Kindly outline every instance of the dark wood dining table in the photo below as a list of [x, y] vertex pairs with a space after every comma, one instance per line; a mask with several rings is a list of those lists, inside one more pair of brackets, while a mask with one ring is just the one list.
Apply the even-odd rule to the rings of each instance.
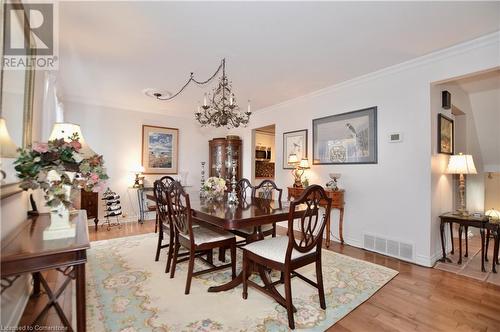
[[[200, 198], [198, 192], [189, 192], [190, 196], [190, 201], [193, 217], [197, 220], [218, 228], [230, 231], [252, 227], [256, 227], [257, 231], [249, 241], [255, 241], [263, 239], [261, 230], [261, 226], [274, 223], [288, 220], [289, 210], [290, 203], [261, 198], [249, 197], [246, 200], [240, 199], [237, 204], [229, 204], [226, 197], [221, 201], [210, 201]], [[226, 291], [236, 287], [243, 283], [242, 271], [236, 277], [226, 284], [209, 288], [208, 292], [215, 292]], [[273, 285], [266, 271], [261, 268], [258, 272], [263, 282], [271, 288]], [[295, 212], [298, 217], [305, 207], [298, 206]], [[154, 200], [154, 195], [147, 198]]]

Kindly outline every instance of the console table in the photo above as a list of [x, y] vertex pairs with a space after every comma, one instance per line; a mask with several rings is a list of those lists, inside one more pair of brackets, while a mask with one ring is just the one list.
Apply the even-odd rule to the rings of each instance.
[[[468, 227], [475, 227], [479, 228], [481, 237], [481, 271], [485, 273], [484, 262], [485, 232], [489, 219], [488, 217], [478, 217], [457, 215], [453, 213], [446, 213], [440, 216], [440, 231], [442, 251], [443, 257], [439, 260], [442, 262], [451, 262], [451, 260], [446, 257], [445, 241], [444, 236], [445, 223], [449, 223], [451, 228], [453, 223], [459, 224], [459, 259], [457, 264], [462, 264], [462, 234], [465, 230], [466, 245], [466, 249], [465, 258], [468, 254], [467, 237], [467, 231]], [[451, 240], [453, 243], [453, 236]]]
[[[70, 221], [76, 230], [75, 236], [71, 238], [43, 240], [43, 231], [50, 226], [50, 215], [44, 214], [26, 220], [1, 242], [1, 266], [2, 292], [13, 284], [20, 274], [32, 273], [34, 280], [34, 295], [40, 295], [40, 285], [44, 288], [49, 299], [47, 304], [39, 313], [32, 324], [33, 326], [53, 306], [68, 331], [73, 331], [71, 324], [57, 300], [67, 286], [74, 280], [76, 284], [76, 308], [77, 328], [78, 332], [86, 331], [86, 297], [85, 264], [87, 260], [86, 250], [90, 248], [86, 213], [83, 209], [70, 215]], [[40, 272], [52, 269], [56, 269], [65, 275], [66, 279], [58, 290], [53, 290]]]
[[[335, 191], [329, 189], [325, 189], [327, 196], [332, 199], [332, 206], [331, 204], [332, 209], [337, 209], [340, 211], [339, 222], [339, 237], [342, 245], [344, 244], [343, 233], [343, 226], [344, 204], [344, 191], [343, 189]], [[299, 197], [306, 188], [300, 187], [288, 187], [288, 200], [294, 199]], [[326, 225], [326, 240], [325, 244], [327, 248], [330, 246], [330, 220]], [[326, 205], [325, 203], [321, 205]]]

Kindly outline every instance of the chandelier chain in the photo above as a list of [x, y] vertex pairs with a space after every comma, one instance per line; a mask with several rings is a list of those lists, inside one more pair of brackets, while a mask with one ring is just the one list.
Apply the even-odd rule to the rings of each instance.
[[194, 78], [194, 73], [192, 72], [191, 71], [190, 76], [186, 83], [182, 86], [180, 90], [174, 94], [168, 97], [164, 97], [163, 98], [161, 94], [155, 96], [159, 100], [167, 101], [173, 99], [183, 92], [191, 82], [193, 82], [199, 85], [204, 85], [212, 81], [218, 74], [221, 70], [221, 68], [224, 72], [225, 66], [225, 60], [224, 58], [221, 62], [221, 63], [213, 75], [208, 78], [208, 79], [203, 81], [199, 81]]

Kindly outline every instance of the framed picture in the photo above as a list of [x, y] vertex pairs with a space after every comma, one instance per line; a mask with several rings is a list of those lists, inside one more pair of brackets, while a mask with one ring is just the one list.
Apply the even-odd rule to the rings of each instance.
[[377, 107], [373, 107], [346, 113], [330, 116], [313, 120], [313, 164], [317, 165], [326, 164], [373, 164], [377, 163]]
[[308, 130], [306, 129], [300, 130], [283, 133], [283, 169], [292, 169], [296, 166], [288, 163], [288, 157], [292, 154], [296, 154], [299, 161], [303, 158], [307, 158], [308, 140]]
[[438, 153], [447, 154], [451, 155], [454, 154], [454, 121], [440, 113], [438, 115]]
[[142, 130], [142, 164], [144, 168], [144, 174], [177, 174], [178, 170], [178, 129], [154, 126], [143, 125]]

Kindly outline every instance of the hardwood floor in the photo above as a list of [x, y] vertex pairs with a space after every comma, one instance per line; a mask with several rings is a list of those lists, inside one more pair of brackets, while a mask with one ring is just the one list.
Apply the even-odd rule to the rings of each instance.
[[[422, 267], [349, 246], [333, 243], [330, 250], [397, 270], [399, 274], [390, 282], [373, 296], [328, 330], [329, 331], [500, 331], [500, 287], [436, 269]], [[154, 231], [154, 221], [148, 221], [143, 224], [133, 223], [124, 224], [121, 229], [115, 227], [108, 231], [104, 228], [100, 228], [96, 233], [93, 228], [89, 228], [91, 241], [141, 234]], [[30, 299], [21, 322], [21, 326], [31, 321], [46, 300], [42, 297]], [[53, 308], [40, 324], [51, 326], [60, 324]], [[63, 309], [69, 312], [71, 300], [71, 291], [65, 291], [63, 295], [64, 299]], [[50, 271], [46, 274], [52, 283], [59, 283], [61, 278], [54, 272]], [[285, 234], [285, 229], [278, 229], [278, 233]]]

